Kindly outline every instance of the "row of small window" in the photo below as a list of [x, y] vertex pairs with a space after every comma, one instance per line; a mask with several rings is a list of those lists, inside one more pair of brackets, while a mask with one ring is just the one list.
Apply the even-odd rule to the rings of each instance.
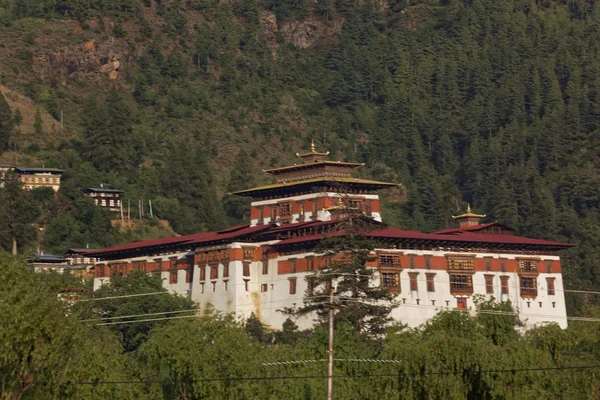
[[[280, 203], [276, 205], [270, 206], [270, 217], [271, 221], [275, 221], [278, 217], [281, 219], [287, 219], [292, 217], [292, 203]], [[372, 215], [370, 202], [366, 202], [362, 199], [346, 199], [344, 200], [346, 208], [359, 210], [364, 212], [368, 215]], [[301, 218], [305, 216], [305, 202], [298, 202], [298, 213]], [[318, 212], [318, 205], [316, 201], [311, 201], [311, 210], [312, 216], [316, 216]], [[258, 220], [260, 221], [265, 218], [265, 207], [258, 207]]]
[[95, 203], [96, 205], [107, 206], [112, 206], [110, 207], [116, 206], [120, 206], [121, 204], [120, 200], [114, 201], [116, 200], [110, 199], [111, 200], [101, 199], [95, 199]]
[[[474, 270], [474, 258], [470, 257], [459, 257], [455, 258], [447, 258], [447, 269], [458, 271], [469, 270]], [[402, 266], [400, 255], [382, 254], [379, 257], [379, 266], [384, 267], [388, 267], [401, 268]], [[518, 261], [519, 272], [538, 272], [538, 260], [533, 260], [522, 259]], [[424, 264], [426, 269], [432, 269], [432, 255], [424, 255]], [[408, 256], [409, 262], [408, 268], [416, 269], [416, 255], [412, 254]], [[484, 258], [485, 270], [492, 271], [492, 258]], [[500, 272], [507, 272], [507, 260], [500, 258]], [[552, 261], [545, 261], [545, 273], [552, 273]]]
[[[199, 264], [203, 264], [215, 262], [226, 262], [230, 260], [230, 249], [220, 249], [222, 250], [217, 250], [202, 252], [197, 253], [198, 261]], [[252, 247], [244, 247], [243, 250], [243, 260], [253, 261], [256, 248]], [[266, 259], [267, 255], [267, 247], [262, 248], [263, 253], [262, 255], [263, 259]]]
[[56, 183], [56, 184], [60, 183], [60, 178], [47, 177], [38, 177], [26, 176], [22, 178], [24, 182], [33, 183]]
[[[450, 278], [450, 289], [451, 293], [458, 293], [473, 294], [473, 288], [472, 275], [449, 274]], [[393, 291], [400, 292], [400, 272], [396, 271], [382, 271], [381, 278], [382, 287]], [[530, 276], [519, 276], [521, 295], [537, 295], [537, 278]], [[494, 275], [485, 275], [486, 294], [494, 294]], [[426, 278], [427, 292], [435, 292], [435, 274], [431, 273], [427, 273]], [[419, 273], [409, 273], [410, 291], [418, 291], [418, 277]], [[501, 294], [509, 294], [509, 276], [500, 276], [501, 286]], [[555, 295], [555, 286], [554, 284], [555, 278], [546, 278], [548, 295]]]

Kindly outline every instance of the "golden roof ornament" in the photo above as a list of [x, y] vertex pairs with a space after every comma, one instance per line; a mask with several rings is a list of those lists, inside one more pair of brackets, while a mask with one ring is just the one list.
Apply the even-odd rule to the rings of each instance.
[[467, 205], [467, 212], [464, 214], [463, 214], [456, 216], [452, 216], [453, 219], [474, 218], [485, 218], [486, 216], [486, 214], [476, 214], [472, 213], [471, 208], [469, 202]]
[[303, 158], [313, 156], [321, 157], [325, 157], [329, 155], [330, 153], [329, 151], [325, 153], [321, 153], [316, 151], [316, 147], [314, 141], [314, 139], [311, 140], [310, 152], [304, 153], [303, 154], [297, 153], [296, 154], [297, 157], [301, 157]]

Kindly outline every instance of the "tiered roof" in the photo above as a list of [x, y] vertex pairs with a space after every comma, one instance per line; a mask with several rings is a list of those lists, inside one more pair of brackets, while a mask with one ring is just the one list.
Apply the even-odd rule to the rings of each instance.
[[262, 171], [275, 176], [276, 183], [232, 193], [237, 195], [258, 198], [285, 196], [291, 192], [295, 194], [313, 192], [315, 187], [321, 188], [325, 187], [332, 191], [346, 190], [372, 192], [389, 187], [398, 186], [394, 183], [382, 182], [352, 177], [352, 172], [365, 164], [325, 160], [329, 153], [317, 152], [313, 141], [309, 152], [296, 155], [302, 159], [302, 163], [291, 166], [265, 170]]

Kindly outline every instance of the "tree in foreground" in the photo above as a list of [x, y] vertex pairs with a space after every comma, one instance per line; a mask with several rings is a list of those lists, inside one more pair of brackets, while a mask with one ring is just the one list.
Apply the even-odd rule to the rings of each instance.
[[[108, 322], [122, 322], [167, 317], [173, 311], [194, 310], [197, 307], [193, 301], [185, 297], [171, 294], [163, 286], [160, 278], [141, 271], [122, 276], [113, 276], [109, 282], [93, 293], [93, 298], [115, 297], [147, 293], [164, 293], [155, 295], [131, 297], [84, 302], [79, 304], [78, 311], [82, 317], [88, 319], [101, 318]], [[110, 329], [118, 335], [126, 351], [132, 351], [138, 348], [141, 343], [145, 341], [150, 331], [155, 327], [165, 323], [164, 321], [148, 321], [146, 322], [126, 323], [113, 325], [109, 325]], [[117, 317], [132, 316], [133, 314], [139, 317], [111, 319]], [[186, 312], [172, 316], [188, 315]], [[145, 314], [155, 314], [145, 318]], [[157, 313], [170, 313], [168, 314], [156, 314]]]
[[3, 253], [0, 257], [0, 312], [1, 317], [0, 330], [0, 399], [91, 399], [95, 398], [128, 399], [143, 399], [137, 388], [127, 385], [82, 385], [74, 382], [115, 381], [131, 379], [121, 347], [112, 333], [107, 329], [78, 321], [69, 313], [65, 302], [58, 300], [55, 292], [46, 289], [39, 279], [39, 275], [28, 269], [24, 262]]
[[357, 332], [373, 337], [383, 334], [389, 327], [392, 320], [389, 313], [397, 306], [392, 293], [372, 282], [377, 269], [368, 266], [374, 259], [371, 253], [375, 248], [375, 242], [360, 234], [370, 230], [369, 223], [359, 218], [350, 218], [339, 225], [341, 236], [333, 235], [323, 240], [315, 250], [316, 254], [321, 254], [327, 261], [327, 265], [306, 278], [311, 281], [313, 290], [305, 295], [303, 306], [296, 311], [286, 310], [287, 313], [298, 316], [316, 313], [317, 321], [323, 324], [328, 320], [328, 311], [321, 306], [328, 300], [333, 289], [335, 301], [341, 308], [335, 315], [335, 321], [347, 321]]

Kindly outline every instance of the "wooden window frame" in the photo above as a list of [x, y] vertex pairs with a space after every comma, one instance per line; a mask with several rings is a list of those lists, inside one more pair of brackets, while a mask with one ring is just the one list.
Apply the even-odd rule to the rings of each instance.
[[545, 272], [550, 274], [553, 273], [553, 262], [550, 260], [546, 260], [545, 263]]
[[295, 258], [290, 258], [289, 260], [288, 258], [290, 269], [290, 273], [297, 273], [297, 259]]
[[229, 278], [229, 262], [227, 262], [223, 264], [223, 278]]
[[[473, 284], [473, 275], [466, 273], [453, 273], [449, 275], [450, 293], [453, 295], [459, 295], [463, 296], [467, 295], [471, 295], [474, 293]], [[461, 282], [464, 278], [465, 282]]]
[[484, 257], [484, 268], [486, 272], [488, 272], [492, 271], [493, 267], [493, 258], [489, 257]]
[[316, 258], [308, 256], [310, 257], [306, 257], [307, 263], [307, 271], [314, 271], [315, 269], [315, 259]]
[[551, 277], [547, 278], [546, 277], [547, 285], [547, 291], [548, 295], [550, 295], [554, 296], [556, 291], [555, 286], [555, 279], [557, 278]]
[[250, 269], [250, 262], [243, 262], [243, 275], [244, 277], [248, 277], [251, 276]]
[[424, 261], [425, 269], [431, 270], [432, 268], [432, 256], [430, 255], [425, 255], [424, 257]]
[[500, 276], [501, 286], [501, 294], [509, 294], [509, 276]]
[[292, 207], [292, 202], [283, 202], [278, 204], [278, 208], [279, 220], [284, 221], [288, 221], [292, 219], [293, 218]]
[[242, 248], [243, 252], [243, 260], [246, 261], [252, 261], [254, 260], [254, 256], [255, 248], [251, 247], [244, 247]]
[[206, 279], [206, 266], [204, 265], [200, 265], [202, 266], [199, 266], [200, 273], [199, 280], [200, 282], [204, 282]]
[[393, 293], [401, 293], [401, 270], [397, 269], [380, 269], [380, 282], [381, 288], [389, 291]]
[[189, 268], [187, 269], [186, 270], [186, 275], [185, 282], [188, 283], [192, 283], [193, 281], [193, 269]]
[[177, 269], [177, 257], [172, 257], [170, 258], [169, 259], [169, 268], [170, 270], [175, 269]]
[[418, 279], [419, 273], [417, 272], [409, 272], [409, 283], [410, 291], [417, 291], [418, 293]]
[[177, 284], [178, 282], [178, 270], [171, 270], [169, 273], [169, 284]]
[[401, 259], [401, 254], [381, 253], [378, 256], [378, 266], [381, 268], [398, 268], [398, 269], [402, 268]]
[[266, 283], [262, 283], [261, 286], [261, 291], [262, 293], [266, 293], [268, 290], [268, 284]]
[[426, 273], [427, 292], [435, 292], [435, 278], [436, 274], [434, 273]]
[[289, 294], [291, 295], [295, 295], [297, 292], [297, 279], [295, 278], [288, 278], [289, 282]]
[[211, 280], [215, 280], [219, 278], [218, 273], [219, 271], [218, 264], [214, 265], [211, 265], [210, 268], [210, 278]]
[[410, 254], [408, 255], [409, 259], [409, 269], [416, 269], [416, 255], [414, 254]]
[[520, 258], [522, 259], [517, 259], [518, 268], [518, 272], [521, 273], [538, 273], [538, 267], [539, 259], [532, 259]]
[[465, 271], [474, 271], [475, 257], [473, 256], [447, 256], [447, 270], [450, 271], [464, 272]]
[[507, 263], [508, 260], [504, 258], [500, 258], [500, 271], [504, 273], [508, 272], [508, 268]]
[[494, 284], [493, 286], [494, 275], [486, 274], [485, 276], [484, 274], [486, 290], [486, 294], [494, 294]]
[[[536, 298], [538, 293], [537, 280], [537, 276], [531, 275], [520, 275], [519, 280], [520, 296], [523, 298]], [[531, 284], [528, 283], [531, 282]]]

